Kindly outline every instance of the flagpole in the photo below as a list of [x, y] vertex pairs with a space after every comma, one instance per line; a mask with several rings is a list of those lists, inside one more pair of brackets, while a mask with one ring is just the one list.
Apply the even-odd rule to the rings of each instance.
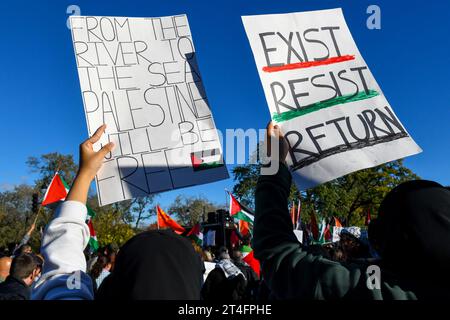
[[156, 207], [157, 217], [157, 225], [158, 231], [160, 229], [159, 222], [159, 213], [158, 206]]

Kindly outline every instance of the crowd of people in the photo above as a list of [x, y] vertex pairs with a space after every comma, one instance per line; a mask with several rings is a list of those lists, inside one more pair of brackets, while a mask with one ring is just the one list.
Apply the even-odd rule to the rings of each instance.
[[[112, 143], [95, 152], [92, 145], [99, 140], [105, 129], [101, 126], [94, 135], [80, 146], [80, 169], [65, 201], [58, 208], [43, 234], [40, 254], [35, 254], [27, 244], [27, 234], [19, 245], [0, 257], [0, 299], [31, 299], [166, 300], [203, 300], [207, 301], [289, 299], [325, 299], [384, 300], [450, 299], [450, 277], [448, 273], [450, 266], [450, 191], [435, 182], [420, 180], [403, 183], [392, 190], [383, 200], [377, 217], [369, 225], [369, 242], [365, 243], [350, 233], [342, 233], [340, 241], [325, 245], [302, 245], [295, 236], [287, 205], [291, 182], [291, 175], [285, 163], [288, 146], [279, 128], [269, 123], [267, 140], [280, 145], [279, 153], [270, 155], [271, 161], [280, 161], [280, 166], [276, 175], [261, 175], [257, 184], [255, 198], [255, 220], [251, 243], [255, 256], [261, 263], [261, 277], [244, 261], [240, 247], [200, 248], [191, 241], [170, 230], [149, 230], [136, 235], [121, 247], [111, 244], [90, 255], [86, 249], [90, 233], [85, 222], [87, 212], [86, 201], [90, 183], [101, 166], [103, 157], [113, 148]], [[214, 267], [205, 277], [205, 263], [213, 263]], [[380, 269], [379, 275], [368, 272], [370, 265]]]

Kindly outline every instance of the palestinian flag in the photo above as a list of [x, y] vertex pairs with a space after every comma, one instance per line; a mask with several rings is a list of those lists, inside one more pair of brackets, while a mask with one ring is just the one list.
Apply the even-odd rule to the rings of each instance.
[[99, 245], [94, 228], [92, 223], [92, 219], [90, 218], [86, 221], [87, 225], [88, 225], [90, 234], [89, 245], [92, 252], [96, 252], [98, 250], [99, 246]]
[[161, 228], [170, 228], [175, 232], [178, 234], [181, 234], [185, 232], [185, 229], [174, 220], [159, 207], [161, 206], [157, 206], [157, 215], [158, 229]]
[[311, 217], [311, 221], [310, 226], [311, 232], [313, 236], [313, 240], [318, 240], [319, 238], [319, 228], [317, 223], [316, 216], [314, 212], [312, 212]]
[[90, 234], [89, 245], [92, 252], [96, 252], [97, 251], [99, 247], [99, 243], [96, 234], [92, 221], [92, 220], [96, 215], [96, 213], [91, 209], [89, 205], [86, 204], [88, 214], [86, 222], [89, 228]]
[[50, 183], [50, 184], [47, 189], [41, 204], [43, 206], [49, 206], [47, 205], [58, 203], [65, 200], [69, 190], [69, 186], [67, 184], [57, 171], [56, 172]]
[[[48, 188], [47, 189], [41, 204], [43, 206], [53, 207], [65, 200], [70, 188], [60, 174], [56, 172]], [[92, 252], [96, 252], [99, 246], [98, 241], [96, 237], [95, 231], [93, 227], [91, 219], [95, 217], [96, 213], [86, 204], [88, 212], [88, 216], [86, 222], [88, 225], [90, 231], [90, 235], [89, 244]]]
[[230, 193], [229, 192], [230, 198], [230, 209], [229, 207], [230, 216], [237, 219], [245, 221], [251, 224], [255, 223], [254, 222], [254, 215], [251, 211], [236, 200], [234, 196]]
[[340, 221], [335, 217], [334, 216], [335, 223], [335, 227], [342, 227], [342, 225]]
[[241, 251], [243, 255], [243, 261], [247, 263], [260, 278], [260, 264], [258, 260], [254, 257], [253, 249], [250, 247], [245, 245], [241, 247]]
[[220, 149], [216, 148], [217, 149], [201, 150], [203, 151], [194, 152], [190, 154], [192, 167], [194, 172], [199, 171], [221, 167], [224, 165]]
[[193, 240], [200, 246], [202, 246], [203, 242], [203, 234], [201, 230], [201, 226], [200, 223], [198, 223], [191, 229], [187, 235], [187, 237], [191, 238]]

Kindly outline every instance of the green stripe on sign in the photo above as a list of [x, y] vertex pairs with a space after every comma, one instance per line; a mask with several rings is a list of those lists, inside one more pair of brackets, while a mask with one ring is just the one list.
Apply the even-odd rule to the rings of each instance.
[[276, 113], [272, 113], [272, 120], [278, 123], [293, 119], [297, 117], [301, 116], [323, 109], [342, 104], [363, 100], [372, 98], [379, 95], [378, 91], [373, 90], [369, 90], [368, 93], [364, 92], [360, 92], [356, 94], [345, 95], [331, 99], [320, 102], [315, 103], [305, 106], [300, 109], [287, 111], [280, 114]]

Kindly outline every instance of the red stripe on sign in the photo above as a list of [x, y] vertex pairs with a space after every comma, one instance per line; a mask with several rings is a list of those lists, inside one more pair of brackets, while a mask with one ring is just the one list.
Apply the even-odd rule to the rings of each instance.
[[272, 72], [277, 72], [287, 70], [292, 70], [296, 69], [313, 67], [318, 66], [326, 65], [343, 62], [352, 60], [356, 59], [354, 55], [343, 55], [345, 56], [336, 57], [332, 57], [324, 60], [314, 61], [301, 62], [279, 66], [271, 66], [273, 67], [266, 66], [261, 69], [264, 70], [262, 71], [271, 73]]

